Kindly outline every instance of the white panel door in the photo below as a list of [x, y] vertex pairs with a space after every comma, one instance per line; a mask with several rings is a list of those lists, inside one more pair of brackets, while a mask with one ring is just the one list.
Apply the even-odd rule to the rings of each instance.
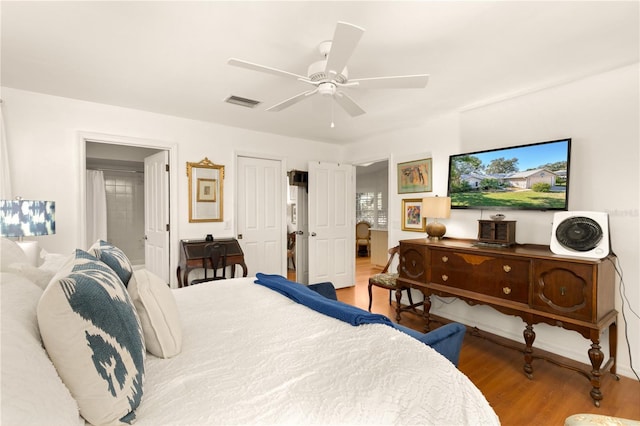
[[252, 276], [259, 272], [271, 274], [286, 274], [286, 231], [283, 227], [284, 222], [283, 195], [285, 182], [280, 160], [275, 160], [238, 156], [237, 181], [238, 185], [237, 196], [237, 238], [244, 253], [245, 262], [248, 269], [248, 275]]
[[328, 163], [314, 162], [309, 164], [309, 279], [309, 283], [315, 283], [329, 281], [337, 288], [355, 285], [355, 258], [353, 254], [355, 242], [354, 206], [355, 192], [353, 177], [353, 166]]
[[168, 151], [162, 151], [145, 158], [144, 188], [145, 208], [145, 268], [160, 277], [166, 282], [170, 283], [169, 270], [169, 175], [167, 168], [168, 164]]

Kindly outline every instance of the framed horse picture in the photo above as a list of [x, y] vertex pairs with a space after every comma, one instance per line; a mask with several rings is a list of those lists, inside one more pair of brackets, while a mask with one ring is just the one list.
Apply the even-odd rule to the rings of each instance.
[[432, 191], [432, 159], [429, 158], [410, 162], [398, 163], [397, 168], [398, 193], [401, 194], [407, 193], [430, 192]]

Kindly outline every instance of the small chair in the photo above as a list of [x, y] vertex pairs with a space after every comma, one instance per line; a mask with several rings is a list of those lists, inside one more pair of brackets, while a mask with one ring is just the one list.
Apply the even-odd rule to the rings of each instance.
[[[396, 282], [399, 273], [389, 273], [388, 271], [396, 255], [399, 254], [399, 246], [396, 246], [388, 250], [390, 256], [388, 261], [382, 272], [369, 278], [368, 290], [369, 298], [369, 305], [368, 309], [371, 313], [372, 301], [372, 286], [380, 287], [389, 290], [389, 303], [391, 306], [392, 297], [392, 293], [397, 289]], [[425, 302], [414, 303], [412, 299], [411, 291], [405, 287], [403, 290], [407, 290], [409, 301], [409, 306], [401, 308], [401, 311], [410, 310], [415, 311], [416, 306], [422, 306]]]
[[361, 221], [356, 224], [356, 256], [359, 256], [360, 246], [366, 246], [366, 256], [368, 257], [370, 254], [370, 225], [367, 221]]
[[293, 266], [292, 270], [296, 270], [295, 259], [296, 232], [292, 232], [288, 234], [287, 239], [287, 268], [289, 260], [291, 260]]
[[[205, 245], [204, 250], [203, 264], [204, 272], [204, 278], [193, 280], [191, 284], [197, 284], [205, 282], [226, 279], [226, 268], [227, 264], [226, 259], [226, 246], [219, 243], [213, 243]], [[208, 268], [212, 269], [212, 277], [208, 277]], [[218, 269], [222, 269], [222, 275], [218, 277]]]

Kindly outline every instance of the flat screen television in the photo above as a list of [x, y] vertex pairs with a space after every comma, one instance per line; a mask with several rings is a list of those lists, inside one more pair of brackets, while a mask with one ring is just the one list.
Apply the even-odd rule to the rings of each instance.
[[568, 206], [571, 139], [558, 140], [452, 155], [449, 160], [448, 195], [451, 199], [451, 208], [460, 209], [504, 210], [509, 209], [532, 210], [567, 210]]

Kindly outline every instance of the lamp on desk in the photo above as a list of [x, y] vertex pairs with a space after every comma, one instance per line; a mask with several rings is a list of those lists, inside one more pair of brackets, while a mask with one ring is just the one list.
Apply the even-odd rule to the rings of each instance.
[[[451, 209], [451, 201], [450, 197], [440, 197], [436, 196], [432, 197], [423, 198], [422, 205], [423, 216], [427, 222], [426, 229], [427, 237], [433, 239], [442, 239], [446, 232], [446, 228], [444, 224], [438, 222], [437, 219], [449, 218]], [[428, 218], [433, 218], [434, 222], [428, 223]]]
[[18, 238], [17, 242], [35, 266], [37, 262], [37, 241], [24, 241], [22, 237], [38, 236], [55, 234], [55, 201], [43, 201], [25, 200], [18, 196], [15, 200], [0, 200], [0, 235], [3, 237]]

